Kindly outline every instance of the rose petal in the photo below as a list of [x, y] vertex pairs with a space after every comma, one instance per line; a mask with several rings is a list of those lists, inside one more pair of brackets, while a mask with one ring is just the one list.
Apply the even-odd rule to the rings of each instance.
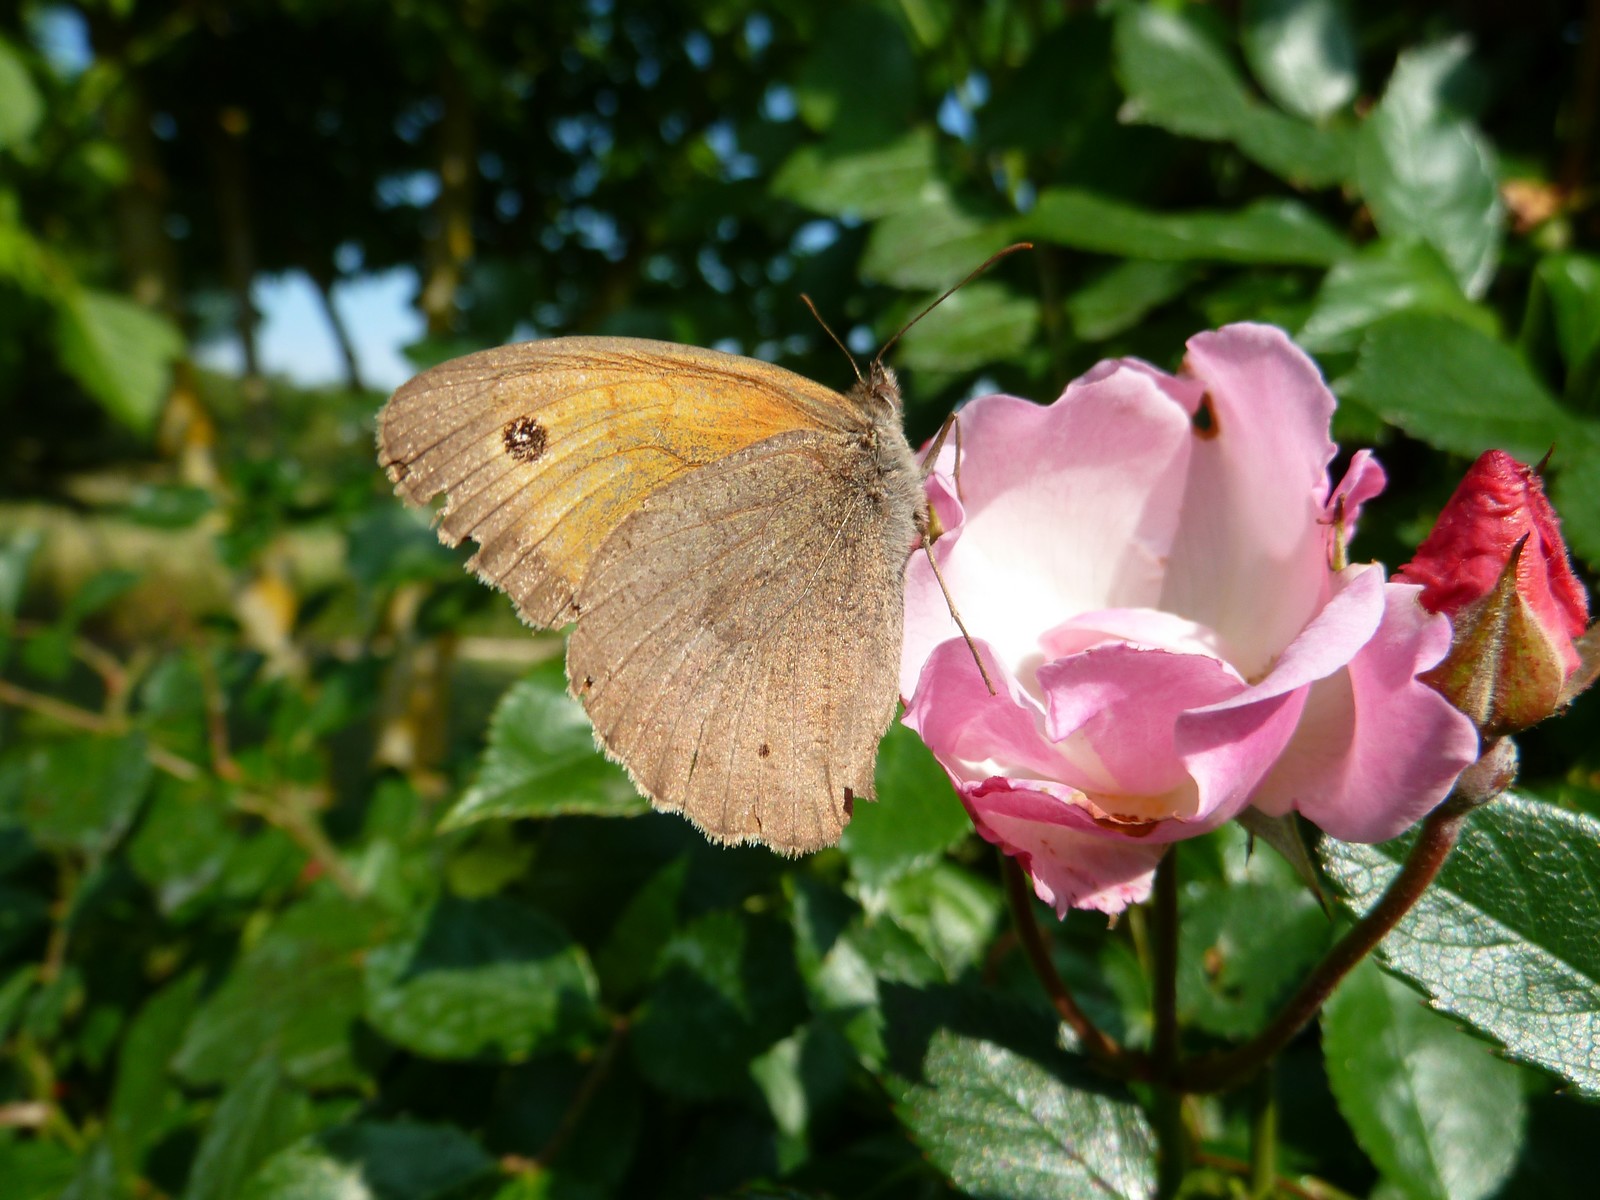
[[1079, 767], [1081, 774], [1074, 781], [1101, 812], [1144, 820], [1189, 819], [1204, 815], [1199, 809], [1200, 797], [1174, 741], [1184, 712], [1207, 707], [1244, 689], [1243, 682], [1224, 664], [1213, 658], [1111, 644], [1045, 665], [1037, 674], [1047, 702], [1046, 730], [1063, 755]]
[[1032, 790], [1025, 782], [995, 779], [963, 790], [962, 797], [980, 834], [1018, 858], [1032, 879], [1038, 896], [1064, 918], [1069, 908], [1089, 908], [1112, 914], [1148, 898], [1153, 873], [1166, 845], [1080, 831], [1054, 818], [1069, 816], [1072, 806], [1044, 791]]
[[1257, 325], [1234, 325], [1190, 339], [1185, 370], [1206, 387], [1210, 420], [1196, 423], [1181, 528], [1176, 537], [1166, 585], [1157, 606], [1218, 630], [1230, 661], [1246, 676], [1259, 676], [1320, 607], [1326, 596], [1326, 558], [1320, 518], [1329, 487], [1325, 470], [1335, 451], [1328, 429], [1334, 401], [1315, 365], [1279, 329]]
[[1414, 676], [1439, 662], [1450, 645], [1449, 621], [1422, 610], [1416, 586], [1392, 583], [1385, 586], [1385, 609], [1380, 627], [1345, 669], [1315, 685], [1294, 737], [1252, 799], [1255, 806], [1275, 816], [1298, 810], [1330, 835], [1347, 841], [1376, 842], [1396, 836], [1446, 797], [1459, 772], [1476, 759], [1479, 741], [1470, 721]]
[[1043, 732], [1043, 709], [1008, 674], [985, 642], [976, 643], [999, 693], [991, 695], [964, 640], [954, 639], [938, 646], [928, 658], [906, 707], [902, 722], [917, 732], [957, 785], [1004, 773], [1053, 777], [1067, 765]]
[[1354, 538], [1358, 521], [1365, 502], [1381, 494], [1387, 482], [1386, 473], [1368, 448], [1361, 448], [1354, 453], [1343, 477], [1330, 496], [1324, 510], [1324, 521], [1330, 528], [1330, 535], [1337, 531], [1332, 527], [1336, 521], [1342, 520], [1343, 534], [1346, 544]]
[[1040, 636], [1041, 646], [1046, 659], [1059, 659], [1111, 641], [1126, 642], [1138, 648], [1167, 650], [1178, 653], [1202, 655], [1222, 660], [1215, 632], [1182, 617], [1152, 609], [1118, 608], [1079, 614]]
[[1383, 582], [1380, 570], [1363, 568], [1291, 643], [1265, 678], [1218, 703], [1181, 715], [1174, 743], [1199, 791], [1199, 811], [1213, 823], [1233, 817], [1250, 802], [1252, 794], [1292, 738], [1313, 682], [1341, 670], [1359, 651], [1378, 626], [1383, 612]]
[[[1121, 369], [1094, 385], [1074, 385], [1059, 403], [1046, 408], [1004, 396], [981, 397], [962, 409], [960, 419], [962, 525], [933, 546], [955, 604], [973, 635], [986, 641], [1009, 671], [1024, 679], [1040, 660], [1037, 636], [1077, 611], [1151, 603], [1156, 599], [1178, 514], [1189, 426], [1180, 408], [1145, 373]], [[958, 634], [928, 563], [918, 554], [907, 564], [906, 627], [902, 659], [902, 694], [908, 694], [933, 647]]]

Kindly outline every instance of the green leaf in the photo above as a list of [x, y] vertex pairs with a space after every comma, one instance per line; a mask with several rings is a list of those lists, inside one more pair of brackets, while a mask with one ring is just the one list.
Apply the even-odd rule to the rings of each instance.
[[[598, 1199], [627, 1194], [621, 1185], [630, 1167], [640, 1135], [646, 1103], [654, 1116], [656, 1100], [623, 1063], [613, 1063], [615, 1069], [596, 1071], [597, 1059], [580, 1060], [568, 1055], [549, 1055], [499, 1072], [482, 1137], [496, 1150], [531, 1157], [541, 1154], [565, 1124], [564, 1144], [537, 1176], [520, 1176], [520, 1181], [533, 1189], [519, 1194], [563, 1200]], [[503, 1190], [495, 1196], [514, 1196], [518, 1192]]]
[[231, 1200], [255, 1171], [268, 1158], [304, 1134], [310, 1118], [309, 1098], [286, 1080], [274, 1059], [263, 1058], [244, 1072], [223, 1095], [200, 1140], [183, 1200]]
[[110, 1101], [106, 1137], [125, 1173], [138, 1174], [145, 1152], [159, 1139], [182, 1109], [182, 1099], [170, 1072], [170, 1066], [198, 1000], [202, 976], [194, 971], [165, 986], [144, 1003], [128, 1029], [118, 1054], [116, 1074]]
[[[830, 1020], [851, 1045], [859, 1060], [875, 1073], [884, 1061], [883, 1017], [879, 1007], [878, 975], [873, 961], [860, 944], [861, 924], [859, 908], [841, 893], [808, 876], [793, 877], [792, 918], [796, 941], [796, 960], [814, 1011]], [[936, 978], [936, 969], [929, 972], [929, 978]]]
[[441, 830], [458, 828], [485, 819], [583, 814], [609, 816], [648, 812], [648, 804], [637, 792], [620, 766], [607, 761], [596, 747], [592, 726], [578, 702], [568, 694], [562, 662], [553, 660], [542, 665], [507, 691], [491, 719], [487, 746], [472, 785], [441, 822]]
[[1515, 1166], [1522, 1145], [1526, 1115], [1518, 1069], [1494, 1056], [1489, 1047], [1458, 1030], [1450, 1021], [1432, 1012], [1410, 988], [1389, 978], [1371, 960], [1361, 963], [1339, 986], [1322, 1013], [1323, 1047], [1329, 1082], [1341, 1112], [1365, 1151], [1390, 1183], [1417, 1200], [1477, 1200], [1495, 1193]]
[[879, 888], [900, 877], [932, 864], [971, 833], [971, 821], [943, 771], [923, 742], [908, 728], [896, 722], [880, 744], [875, 776], [876, 802], [857, 803], [839, 844], [850, 862], [852, 875], [865, 887]]
[[1200, 269], [1187, 263], [1150, 260], [1120, 261], [1066, 297], [1065, 306], [1076, 335], [1086, 341], [1104, 340], [1133, 328], [1152, 312], [1182, 295], [1201, 275]]
[[454, 1127], [398, 1122], [362, 1122], [323, 1133], [292, 1145], [267, 1161], [238, 1194], [238, 1200], [440, 1200], [491, 1174], [495, 1163], [479, 1145]]
[[1013, 294], [1001, 284], [979, 280], [957, 291], [903, 336], [899, 357], [906, 366], [929, 371], [964, 372], [1017, 355], [1033, 341], [1040, 317], [1037, 300]]
[[1355, 257], [1334, 265], [1322, 280], [1312, 311], [1295, 337], [1301, 346], [1314, 353], [1355, 351], [1365, 331], [1385, 317], [1402, 312], [1426, 312], [1450, 318], [1492, 337], [1500, 331], [1495, 312], [1466, 298], [1449, 267], [1429, 244], [1414, 242], [1398, 242], [1381, 239], [1362, 249]]
[[15, 615], [22, 599], [30, 565], [42, 539], [37, 531], [15, 531], [0, 541], [0, 666], [4, 666], [9, 654]]
[[9, 40], [0, 37], [0, 150], [23, 145], [31, 138], [45, 112], [44, 102], [21, 55]]
[[1003, 903], [999, 887], [949, 862], [937, 862], [922, 870], [896, 879], [885, 889], [881, 901], [885, 914], [912, 937], [942, 969], [943, 979], [953, 982], [966, 972], [979, 966], [993, 939]]
[[[1507, 796], [1474, 813], [1436, 882], [1379, 947], [1379, 954], [1392, 970], [1420, 986], [1436, 1005], [1499, 1041], [1512, 1057], [1547, 1068], [1590, 1096], [1600, 1096], [1600, 939], [1595, 936], [1595, 897], [1600, 894], [1600, 821], [1526, 798]], [[1323, 865], [1356, 912], [1368, 910], [1376, 901], [1406, 856], [1411, 836], [1372, 847], [1325, 840], [1320, 848]]]
[[962, 210], [945, 188], [928, 188], [917, 204], [873, 225], [860, 265], [861, 277], [905, 289], [950, 287], [1012, 241], [1013, 219], [996, 215], [986, 216]]
[[1185, 910], [1180, 928], [1179, 1019], [1221, 1037], [1244, 1038], [1259, 1029], [1294, 985], [1330, 945], [1334, 930], [1312, 894], [1301, 886], [1262, 882], [1230, 885], [1202, 884], [1185, 889]]
[[1590, 255], [1568, 253], [1545, 256], [1535, 269], [1535, 279], [1549, 297], [1560, 352], [1570, 372], [1575, 372], [1595, 354], [1600, 345], [1600, 258]]
[[1600, 491], [1600, 445], [1592, 439], [1586, 442], [1566, 441], [1558, 442], [1556, 460], [1560, 469], [1550, 489], [1551, 498], [1562, 520], [1563, 533], [1571, 550], [1592, 565], [1600, 562], [1600, 507], [1592, 502]]
[[14, 285], [19, 291], [52, 304], [57, 303], [62, 289], [62, 272], [48, 249], [33, 233], [25, 222], [15, 192], [0, 191], [0, 278]]
[[446, 897], [438, 902], [410, 936], [371, 951], [366, 960], [366, 1016], [382, 1035], [416, 1053], [438, 1059], [519, 1058], [544, 1045], [572, 1040], [597, 1022], [597, 985], [586, 955], [560, 928], [534, 908], [500, 896], [471, 901]]
[[213, 789], [203, 783], [190, 784], [161, 780], [136, 833], [129, 841], [126, 859], [136, 875], [151, 889], [161, 911], [174, 916], [186, 905], [218, 882], [226, 867], [233, 840], [223, 802]]
[[1290, 200], [1259, 200], [1232, 211], [1158, 214], [1084, 191], [1061, 188], [1042, 191], [1034, 211], [1019, 219], [1018, 234], [1084, 250], [1123, 257], [1175, 261], [1191, 260], [1294, 265], [1330, 266], [1348, 256], [1351, 248], [1334, 230], [1305, 206]]
[[1343, 181], [1353, 170], [1351, 145], [1344, 130], [1309, 124], [1261, 104], [1251, 95], [1226, 49], [1211, 36], [1204, 17], [1194, 8], [1175, 9], [1152, 5], [1126, 5], [1118, 8], [1115, 30], [1116, 72], [1128, 96], [1123, 119], [1153, 124], [1183, 136], [1232, 142], [1246, 155], [1277, 175], [1304, 186], [1325, 186]]
[[73, 665], [73, 643], [76, 632], [85, 619], [109, 606], [136, 586], [140, 578], [138, 572], [117, 568], [108, 568], [93, 572], [72, 594], [63, 606], [59, 617], [50, 626], [35, 633], [22, 644], [22, 659], [27, 668], [37, 675], [59, 682], [66, 678]]
[[672, 1095], [694, 1100], [735, 1094], [749, 1085], [749, 1062], [792, 1030], [803, 1014], [800, 981], [796, 973], [790, 931], [776, 921], [721, 911], [709, 914], [685, 928], [663, 951], [659, 970], [636, 1019], [631, 1044], [641, 1073], [655, 1086]]
[[190, 527], [217, 507], [218, 501], [215, 493], [203, 487], [182, 485], [147, 485], [136, 488], [124, 512], [129, 519], [142, 525], [165, 529], [180, 529]]
[[1474, 124], [1459, 114], [1454, 98], [1469, 51], [1464, 38], [1401, 54], [1381, 101], [1364, 122], [1357, 139], [1357, 181], [1380, 234], [1393, 239], [1422, 239], [1435, 247], [1451, 267], [1467, 296], [1476, 299], [1485, 293], [1498, 261], [1504, 216], [1492, 149]]
[[1553, 443], [1583, 448], [1593, 436], [1585, 425], [1560, 408], [1513, 349], [1480, 330], [1440, 315], [1406, 312], [1378, 321], [1363, 342], [1355, 371], [1341, 383], [1341, 392], [1411, 435], [1440, 448], [1473, 458], [1487, 447], [1499, 447], [1526, 462], [1538, 462]]
[[36, 1140], [18, 1141], [0, 1139], [0, 1180], [5, 1180], [7, 1200], [58, 1200], [76, 1172], [78, 1160], [69, 1150], [55, 1142]]
[[58, 1200], [123, 1200], [125, 1190], [118, 1179], [116, 1163], [110, 1147], [105, 1141], [97, 1141], [77, 1159], [78, 1168], [72, 1179], [59, 1194]]
[[921, 1079], [907, 1086], [895, 1104], [897, 1115], [932, 1162], [968, 1195], [1016, 1200], [1146, 1200], [1154, 1190], [1154, 1139], [1132, 1097], [1077, 1061], [1058, 1054], [1047, 1064], [1027, 1058], [997, 1043], [940, 1029], [935, 1031], [921, 1063]]
[[594, 958], [604, 995], [613, 1000], [631, 999], [654, 973], [660, 953], [677, 929], [679, 905], [688, 871], [688, 858], [678, 858], [664, 867], [635, 890]]
[[8, 1038], [19, 1022], [34, 993], [34, 986], [38, 980], [38, 968], [32, 964], [16, 969], [0, 982], [0, 1041]]
[[771, 184], [773, 194], [819, 212], [841, 217], [880, 218], [915, 205], [927, 185], [938, 177], [933, 132], [921, 127], [901, 139], [879, 147], [861, 149], [830, 143], [806, 145], [794, 152], [778, 171]]
[[860, 145], [901, 133], [911, 122], [917, 110], [917, 66], [901, 22], [878, 7], [853, 4], [830, 7], [815, 35], [811, 51], [800, 64], [794, 80], [795, 98], [800, 116], [813, 129], [823, 133], [837, 127], [843, 119], [845, 136]]
[[0, 883], [0, 960], [8, 958], [12, 952], [38, 930], [49, 924], [50, 906], [46, 898], [38, 893]]
[[170, 363], [184, 352], [183, 335], [168, 320], [120, 295], [80, 289], [65, 296], [57, 311], [57, 353], [61, 364], [113, 418], [141, 435], [151, 433], [168, 392]]
[[233, 1080], [262, 1056], [273, 1055], [292, 1078], [316, 1088], [359, 1084], [365, 1076], [354, 1060], [351, 1039], [363, 1009], [362, 956], [385, 936], [382, 919], [372, 910], [341, 898], [321, 897], [302, 902], [284, 913], [241, 957], [191, 1022], [173, 1068], [192, 1084], [213, 1085]]
[[39, 845], [54, 850], [79, 852], [91, 858], [103, 857], [123, 837], [137, 816], [152, 775], [144, 738], [135, 734], [121, 737], [84, 736], [36, 746], [24, 758], [19, 790], [13, 798], [0, 794], [0, 820], [12, 820], [24, 826]]
[[1246, 0], [1241, 36], [1244, 52], [1253, 74], [1273, 100], [1288, 111], [1318, 121], [1347, 106], [1354, 99], [1359, 83], [1355, 38], [1343, 0]]

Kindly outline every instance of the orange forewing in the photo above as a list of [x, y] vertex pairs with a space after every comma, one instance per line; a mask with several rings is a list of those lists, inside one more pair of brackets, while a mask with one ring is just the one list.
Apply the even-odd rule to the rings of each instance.
[[571, 600], [604, 539], [649, 495], [684, 474], [783, 431], [848, 429], [860, 421], [846, 397], [792, 373], [764, 363], [675, 344], [632, 339], [575, 337], [503, 347], [466, 356], [426, 371], [398, 390], [380, 417], [380, 459], [407, 499], [421, 504], [448, 490], [439, 533], [451, 545], [470, 537], [481, 545], [471, 564], [485, 579], [509, 592], [530, 622], [551, 626], [577, 615]]

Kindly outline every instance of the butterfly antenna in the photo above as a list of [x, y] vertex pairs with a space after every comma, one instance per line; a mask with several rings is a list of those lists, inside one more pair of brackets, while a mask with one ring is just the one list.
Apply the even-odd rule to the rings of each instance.
[[1032, 243], [1018, 242], [998, 251], [959, 282], [939, 296], [908, 322], [884, 344], [873, 360], [874, 364], [879, 364], [887, 353], [903, 335], [947, 298], [982, 274], [997, 262], [1014, 253], [1035, 248]]
[[818, 323], [846, 356], [859, 383], [865, 385], [865, 380], [854, 357], [842, 341], [821, 316], [816, 307], [808, 295], [802, 293], [800, 297]]
[[933, 554], [930, 542], [924, 537], [922, 548], [947, 605], [948, 610], [972, 656], [982, 680], [990, 696], [997, 696], [997, 690], [986, 668], [977, 646], [959, 613], [941, 571]]

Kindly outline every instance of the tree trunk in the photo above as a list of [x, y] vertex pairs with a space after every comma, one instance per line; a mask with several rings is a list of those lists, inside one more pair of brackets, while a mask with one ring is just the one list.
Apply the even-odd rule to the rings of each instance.
[[138, 71], [128, 60], [125, 27], [107, 14], [90, 14], [90, 37], [98, 60], [110, 68], [119, 81], [107, 107], [107, 124], [111, 137], [124, 153], [129, 169], [115, 196], [113, 220], [118, 254], [130, 294], [138, 303], [174, 318], [181, 317], [177, 254], [165, 225], [169, 188], [152, 128], [152, 115]]
[[254, 234], [249, 204], [248, 171], [244, 140], [248, 132], [248, 114], [235, 106], [220, 107], [214, 122], [206, 132], [206, 143], [213, 179], [222, 254], [223, 277], [235, 303], [235, 327], [242, 347], [246, 381], [260, 381], [260, 372], [256, 343], [258, 317], [250, 291], [255, 272]]
[[456, 63], [446, 56], [440, 78], [441, 119], [438, 131], [440, 191], [435, 206], [435, 223], [428, 251], [427, 277], [419, 299], [430, 337], [447, 333], [453, 328], [460, 288], [474, 250], [472, 216], [476, 185], [476, 129], [471, 97]]
[[348, 329], [334, 302], [333, 289], [334, 280], [332, 272], [322, 267], [303, 267], [313, 282], [322, 305], [325, 318], [338, 347], [344, 366], [345, 386], [352, 391], [359, 391], [363, 388], [357, 355]]

